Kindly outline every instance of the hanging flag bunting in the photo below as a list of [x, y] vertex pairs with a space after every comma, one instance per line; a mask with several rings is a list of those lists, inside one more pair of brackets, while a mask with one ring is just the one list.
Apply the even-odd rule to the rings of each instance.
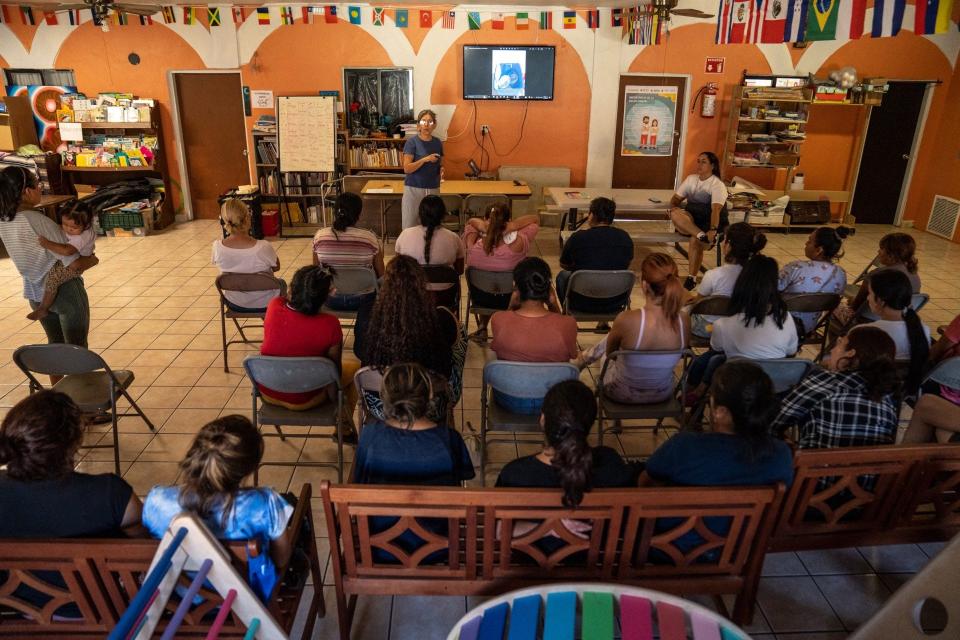
[[28, 6], [20, 6], [21, 19], [23, 24], [31, 25], [35, 25], [35, 20], [32, 8]]
[[540, 30], [552, 30], [552, 15], [553, 15], [551, 11], [544, 11], [540, 13], [539, 26]]
[[348, 6], [348, 17], [350, 24], [357, 25], [361, 25], [361, 19], [360, 8], [357, 6]]
[[220, 11], [219, 7], [207, 7], [207, 15], [208, 25], [211, 27], [217, 27], [221, 26], [221, 18]]
[[611, 12], [611, 27], [622, 27], [622, 20], [623, 8], [613, 8]]
[[395, 9], [394, 14], [395, 21], [396, 27], [401, 28], [407, 28], [409, 24], [409, 17], [407, 9]]
[[837, 12], [838, 0], [813, 0], [809, 5], [805, 40], [810, 41], [836, 40]]
[[432, 10], [419, 10], [419, 23], [421, 28], [430, 29], [433, 25], [433, 14]]
[[194, 7], [183, 7], [183, 24], [188, 25], [193, 25], [195, 20], [195, 14]]
[[576, 29], [576, 11], [563, 11], [563, 29]]
[[372, 15], [372, 22], [373, 26], [383, 26], [384, 16], [384, 9], [379, 7], [374, 7]]
[[882, 37], [894, 36], [898, 34], [902, 26], [905, 8], [906, 0], [874, 0], [872, 28], [871, 36], [875, 38]]
[[[81, 22], [80, 9], [76, 9], [74, 10], [70, 10], [67, 12], [70, 25], [79, 26]], [[3, 8], [3, 20], [4, 22], [8, 21], [8, 17], [6, 7], [5, 5]]]
[[628, 43], [632, 45], [640, 44], [641, 36], [641, 22], [640, 15], [635, 11], [631, 11], [628, 19], [629, 37]]
[[587, 10], [587, 21], [589, 29], [597, 29], [599, 25], [599, 10], [597, 9]]
[[0, 23], [10, 23], [9, 11], [7, 5], [0, 5]]
[[862, 36], [865, 18], [866, 4], [866, 0], [844, 0], [839, 3], [837, 10], [837, 24], [836, 31], [837, 39], [858, 39]]
[[515, 26], [516, 30], [529, 30], [529, 20], [528, 13], [517, 13], [515, 17]]
[[787, 7], [786, 0], [763, 0], [763, 12], [756, 12], [761, 16], [759, 29], [760, 33], [759, 41], [766, 43], [783, 43], [787, 19]]
[[47, 24], [53, 26], [58, 25], [58, 20], [55, 12], [51, 11], [44, 11], [44, 19]]
[[752, 16], [755, 6], [753, 0], [733, 0], [731, 9], [732, 13], [730, 23], [730, 30], [728, 38], [728, 43], [743, 43], [748, 42], [749, 31], [752, 23]]
[[257, 11], [258, 23], [260, 25], [271, 25], [271, 19], [270, 15], [269, 8], [265, 7], [260, 7], [255, 11]]
[[496, 30], [503, 30], [505, 21], [503, 13], [496, 12], [492, 14], [491, 21], [491, 27]]
[[324, 11], [325, 18], [325, 22], [331, 24], [338, 22], [337, 7], [334, 5], [328, 5]]
[[479, 30], [481, 27], [481, 20], [479, 12], [468, 12], [468, 26], [470, 30]]
[[949, 30], [954, 0], [916, 0], [914, 33], [919, 34], [936, 34], [945, 33]]
[[153, 20], [151, 16], [139, 16], [139, 20], [141, 25], [144, 26], [149, 26], [153, 24]]
[[302, 9], [302, 24], [314, 24], [314, 7], [310, 6], [303, 6]]
[[232, 14], [234, 23], [238, 26], [243, 24], [245, 20], [244, 10], [240, 7], [232, 7]]
[[809, 0], [789, 0], [784, 36], [785, 36], [785, 42], [800, 42], [805, 40], [807, 22], [806, 17], [808, 9]]
[[176, 22], [175, 18], [174, 7], [172, 6], [163, 6], [162, 11], [163, 19], [165, 24], [171, 24]]
[[113, 24], [120, 26], [126, 26], [128, 22], [126, 13], [120, 11], [114, 10], [113, 15]]
[[443, 17], [441, 23], [442, 28], [447, 29], [455, 29], [455, 11], [443, 11]]

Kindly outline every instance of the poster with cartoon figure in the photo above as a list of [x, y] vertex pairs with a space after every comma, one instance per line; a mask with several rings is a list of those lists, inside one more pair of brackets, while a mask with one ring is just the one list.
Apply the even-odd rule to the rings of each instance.
[[621, 156], [671, 156], [673, 149], [673, 134], [678, 91], [676, 87], [652, 86], [625, 86], [622, 132]]

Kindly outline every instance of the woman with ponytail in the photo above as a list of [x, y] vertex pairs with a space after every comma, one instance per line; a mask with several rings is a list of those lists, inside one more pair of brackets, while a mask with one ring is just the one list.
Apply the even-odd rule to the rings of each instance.
[[777, 403], [772, 382], [765, 372], [754, 364], [744, 361], [729, 361], [716, 370], [709, 391], [709, 404], [706, 412], [711, 430], [703, 432], [686, 431], [676, 434], [659, 447], [648, 460], [640, 484], [649, 484], [653, 481], [673, 485], [715, 486], [720, 485], [765, 485], [783, 482], [789, 486], [793, 478], [792, 455], [789, 446], [769, 435], [768, 425], [777, 412]]
[[[270, 242], [250, 236], [252, 220], [250, 209], [244, 202], [236, 198], [229, 198], [222, 203], [220, 219], [227, 236], [213, 242], [211, 263], [219, 269], [220, 273], [237, 273], [250, 274], [259, 273], [272, 274], [280, 270], [280, 262], [275, 250]], [[282, 288], [265, 291], [224, 291], [224, 299], [231, 310], [242, 313], [263, 313], [272, 299], [285, 293]]]
[[419, 205], [419, 225], [404, 229], [398, 237], [395, 244], [395, 250], [398, 255], [412, 256], [420, 265], [444, 265], [452, 267], [459, 273], [463, 273], [465, 253], [463, 245], [458, 235], [442, 225], [447, 213], [444, 201], [437, 195], [428, 195], [422, 199]]
[[557, 384], [548, 391], [544, 399], [540, 420], [544, 433], [544, 444], [541, 453], [520, 458], [509, 463], [501, 470], [495, 485], [501, 487], [562, 488], [564, 493], [562, 501], [565, 507], [572, 508], [579, 506], [585, 493], [594, 488], [633, 486], [636, 482], [637, 469], [624, 461], [616, 451], [606, 446], [591, 447], [587, 441], [597, 414], [597, 406], [593, 392], [580, 380], [568, 380]]
[[[874, 270], [868, 273], [868, 277], [876, 273], [891, 270], [896, 270], [906, 275], [910, 282], [913, 295], [921, 292], [921, 282], [918, 272], [918, 261], [915, 255], [916, 251], [916, 243], [913, 237], [908, 234], [900, 232], [885, 234], [879, 242], [879, 249], [873, 263], [880, 265]], [[867, 302], [867, 289], [862, 285], [849, 303], [850, 309], [860, 311]]]
[[[339, 267], [344, 266], [372, 268], [378, 278], [384, 274], [384, 255], [377, 236], [371, 231], [356, 226], [362, 212], [363, 202], [359, 195], [349, 192], [343, 192], [337, 197], [333, 209], [333, 222], [331, 227], [325, 227], [318, 230], [313, 240], [313, 264], [319, 266]], [[327, 300], [327, 307], [337, 310], [356, 310], [370, 294], [333, 294]]]
[[[586, 365], [606, 355], [625, 349], [637, 351], [682, 351], [689, 342], [690, 318], [682, 309], [687, 294], [679, 278], [679, 269], [673, 258], [663, 253], [651, 253], [643, 261], [641, 267], [641, 282], [645, 303], [641, 309], [625, 311], [619, 314], [606, 338], [581, 356], [582, 364]], [[604, 383], [604, 393], [617, 402], [632, 404], [659, 403], [669, 398], [675, 387], [674, 370], [680, 359], [679, 355], [654, 354], [640, 359], [618, 359], [612, 364]]]
[[[804, 250], [806, 259], [790, 262], [781, 269], [779, 275], [779, 288], [782, 294], [822, 293], [843, 294], [846, 286], [847, 276], [846, 271], [835, 262], [843, 256], [843, 241], [855, 231], [842, 225], [835, 229], [831, 227], [820, 227], [812, 232], [807, 239]], [[810, 331], [819, 319], [819, 314], [812, 312], [794, 314], [795, 319], [802, 325], [803, 334]]]
[[771, 423], [770, 432], [780, 435], [793, 426], [799, 427], [798, 448], [831, 448], [851, 446], [868, 446], [893, 443], [897, 432], [897, 415], [893, 396], [899, 387], [894, 364], [895, 346], [889, 335], [877, 327], [858, 326], [837, 341], [830, 353], [824, 369], [814, 369], [786, 395], [778, 415]]

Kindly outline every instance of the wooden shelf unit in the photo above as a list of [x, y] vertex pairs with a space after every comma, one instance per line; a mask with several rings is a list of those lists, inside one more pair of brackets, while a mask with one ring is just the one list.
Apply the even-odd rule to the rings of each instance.
[[[345, 135], [346, 150], [345, 159], [347, 172], [352, 174], [357, 172], [374, 170], [388, 172], [403, 172], [402, 161], [402, 155], [403, 147], [409, 138], [375, 137], [357, 137]], [[396, 158], [401, 163], [396, 165], [379, 163], [373, 164], [354, 164], [355, 157], [353, 152], [355, 149], [366, 150], [370, 151], [384, 149], [388, 150], [388, 155], [396, 154]]]
[[39, 145], [36, 127], [34, 123], [33, 112], [28, 98], [24, 96], [9, 96], [0, 98], [0, 102], [5, 106], [5, 111], [0, 114], [0, 150], [14, 152], [22, 146], [30, 144]]

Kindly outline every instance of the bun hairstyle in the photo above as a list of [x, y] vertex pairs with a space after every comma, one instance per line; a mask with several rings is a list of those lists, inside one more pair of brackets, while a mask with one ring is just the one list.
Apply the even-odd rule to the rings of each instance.
[[427, 369], [417, 363], [400, 363], [389, 367], [384, 375], [381, 391], [384, 415], [387, 419], [399, 422], [408, 430], [419, 419], [438, 415], [438, 406], [444, 402], [445, 386], [441, 381], [434, 381], [433, 377]]
[[613, 223], [615, 218], [616, 206], [615, 202], [611, 199], [604, 197], [597, 197], [592, 200], [589, 207], [589, 211], [593, 216], [596, 223], [608, 225]]
[[539, 301], [545, 303], [549, 301], [551, 289], [552, 277], [550, 269], [546, 262], [538, 257], [527, 257], [517, 264], [513, 271], [514, 284], [518, 291], [521, 302], [531, 300]]
[[220, 218], [229, 235], [243, 235], [249, 232], [251, 225], [251, 214], [247, 205], [237, 198], [229, 198], [224, 201], [221, 207], [221, 211]]
[[725, 240], [727, 244], [725, 261], [732, 264], [743, 265], [753, 256], [765, 248], [767, 241], [765, 234], [746, 222], [738, 222], [727, 227], [725, 231]]
[[585, 493], [591, 489], [593, 459], [592, 450], [587, 441], [591, 428], [597, 414], [596, 400], [592, 391], [580, 380], [567, 380], [554, 385], [545, 396], [542, 408], [542, 414], [546, 443], [555, 451], [550, 464], [558, 473], [564, 494], [561, 502], [568, 508], [575, 508], [580, 504]]
[[21, 199], [23, 189], [17, 185], [16, 179], [12, 177], [11, 169], [17, 169], [17, 173], [21, 173], [18, 167], [9, 167], [0, 173], [0, 221], [11, 221], [15, 218]]
[[896, 391], [899, 385], [894, 363], [896, 346], [892, 338], [885, 332], [877, 327], [867, 326], [858, 326], [847, 333], [847, 348], [856, 354], [843, 365], [836, 368], [846, 371], [855, 371], [864, 379], [870, 399], [878, 403], [883, 397]]
[[222, 525], [226, 527], [234, 506], [236, 495], [243, 480], [257, 469], [263, 456], [264, 442], [260, 433], [247, 417], [239, 415], [227, 415], [202, 426], [181, 464], [179, 504], [184, 508], [206, 518], [219, 506], [222, 510]]
[[495, 249], [502, 241], [507, 226], [511, 219], [512, 215], [509, 206], [501, 203], [490, 205], [486, 212], [486, 217], [488, 224], [486, 232], [483, 239], [483, 248], [486, 255], [492, 255]]
[[904, 265], [909, 273], [916, 273], [918, 269], [918, 262], [915, 256], [916, 248], [916, 243], [913, 237], [908, 234], [900, 232], [894, 232], [886, 235], [882, 237], [879, 243], [879, 248], [889, 256], [895, 259], [897, 263]]
[[855, 229], [840, 225], [842, 226], [835, 228], [823, 226], [816, 229], [814, 233], [814, 240], [815, 246], [822, 249], [824, 258], [828, 260], [838, 260], [843, 257], [842, 247], [843, 242], [846, 238], [855, 234]]
[[336, 232], [343, 232], [348, 228], [355, 225], [359, 219], [362, 211], [363, 203], [362, 198], [357, 194], [350, 192], [344, 192], [337, 196], [334, 207], [332, 228], [337, 239]]
[[924, 366], [929, 356], [930, 345], [919, 316], [911, 306], [912, 298], [912, 286], [907, 276], [899, 270], [883, 269], [872, 272], [867, 279], [868, 286], [875, 298], [887, 307], [901, 312], [906, 326], [910, 349], [910, 366], [905, 386], [907, 393], [912, 393], [919, 385]]
[[705, 151], [698, 154], [706, 157], [711, 164], [712, 174], [718, 178], [722, 179], [720, 171], [720, 163], [719, 159], [716, 154], [711, 151]]
[[75, 456], [83, 437], [83, 424], [81, 411], [69, 396], [58, 391], [45, 390], [30, 395], [19, 402], [7, 413], [0, 426], [0, 466], [6, 465], [6, 475], [15, 480], [28, 481], [38, 481], [65, 475], [74, 468]]
[[288, 302], [289, 306], [295, 310], [306, 315], [312, 316], [319, 313], [330, 292], [336, 272], [333, 267], [325, 266], [313, 266], [309, 265], [300, 268], [295, 273], [291, 281]]
[[[679, 269], [673, 258], [665, 253], [655, 252], [645, 257], [641, 265], [641, 279], [646, 282], [653, 294], [658, 298], [662, 298], [661, 305], [664, 313], [668, 318], [672, 318], [678, 314], [686, 299], [686, 291], [681, 284], [678, 273]], [[675, 328], [671, 322], [671, 328]]]
[[419, 207], [419, 218], [421, 225], [425, 227], [424, 264], [430, 264], [430, 253], [432, 238], [436, 229], [441, 225], [447, 213], [444, 202], [440, 196], [434, 195], [427, 195], [421, 201]]
[[732, 360], [721, 365], [713, 375], [709, 392], [715, 406], [723, 406], [731, 413], [734, 433], [744, 439], [747, 444], [747, 457], [750, 462], [756, 461], [772, 449], [772, 440], [769, 434], [769, 426], [779, 409], [771, 378], [756, 364], [740, 360]]
[[93, 212], [88, 204], [81, 202], [78, 203], [63, 216], [72, 221], [84, 230], [88, 229], [92, 226], [93, 216]]
[[788, 316], [786, 304], [778, 289], [778, 265], [776, 259], [760, 254], [756, 254], [748, 260], [736, 281], [731, 296], [729, 309], [732, 316], [743, 312], [745, 326], [760, 326], [771, 316], [778, 328], [782, 329]]

